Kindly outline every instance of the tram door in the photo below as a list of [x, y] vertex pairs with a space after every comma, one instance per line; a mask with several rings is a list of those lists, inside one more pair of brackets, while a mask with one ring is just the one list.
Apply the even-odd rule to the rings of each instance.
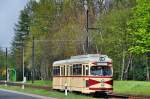
[[66, 81], [68, 88], [68, 90], [70, 90], [69, 85], [70, 87], [70, 82], [71, 78], [69, 77], [70, 75], [70, 66], [68, 64], [66, 67]]
[[61, 89], [64, 89], [64, 83], [63, 85], [64, 81], [65, 76], [64, 78], [65, 74], [65, 66], [61, 66], [61, 74], [60, 81]]
[[[82, 76], [88, 76], [89, 74], [89, 66], [84, 64], [82, 67], [83, 68], [82, 71]], [[86, 86], [86, 80], [88, 79], [83, 78], [83, 86]], [[84, 90], [85, 89], [81, 90], [84, 91]]]
[[70, 73], [69, 69], [69, 65], [64, 65], [62, 68], [63, 72], [63, 76], [61, 77], [62, 79], [61, 78], [62, 85], [62, 89], [66, 88], [65, 87], [65, 85], [66, 83], [68, 87], [69, 86], [70, 80], [70, 78], [68, 77]]

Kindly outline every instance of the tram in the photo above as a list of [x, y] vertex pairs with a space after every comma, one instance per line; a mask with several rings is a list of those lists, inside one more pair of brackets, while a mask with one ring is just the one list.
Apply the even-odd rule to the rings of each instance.
[[113, 74], [112, 59], [110, 59], [107, 55], [95, 54], [86, 54], [88, 55], [83, 55], [73, 56], [72, 55], [70, 59], [55, 61], [53, 64], [53, 81], [52, 88], [54, 89], [65, 90], [66, 87], [68, 91], [77, 91], [83, 93], [89, 94], [98, 92], [107, 93], [111, 93], [113, 89]]

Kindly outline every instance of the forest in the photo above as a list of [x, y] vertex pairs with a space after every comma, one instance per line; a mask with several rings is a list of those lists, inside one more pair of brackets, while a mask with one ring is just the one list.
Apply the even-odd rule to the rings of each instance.
[[[25, 7], [20, 13], [19, 20], [14, 26], [14, 31], [15, 35], [8, 53], [8, 67], [17, 69], [17, 80], [22, 80], [22, 65], [24, 62], [25, 68], [25, 76], [30, 80], [33, 71], [35, 79], [40, 80], [50, 80], [52, 77], [52, 63], [56, 60], [64, 59], [68, 58], [73, 55], [92, 54], [98, 53], [107, 55], [113, 60], [114, 76], [114, 80], [150, 80], [150, 15], [150, 0], [84, 0], [39, 0], [41, 1], [30, 0]], [[5, 66], [6, 68], [5, 50], [0, 49], [0, 59], [3, 61], [0, 61], [0, 72], [5, 78]], [[86, 44], [87, 40], [87, 34], [89, 38], [88, 39], [89, 45]], [[85, 1], [87, 1], [86, 6], [89, 8], [85, 9]], [[88, 19], [86, 14], [88, 9]], [[87, 45], [89, 49], [87, 53], [87, 51]], [[88, 21], [88, 29], [87, 26], [87, 19]]]

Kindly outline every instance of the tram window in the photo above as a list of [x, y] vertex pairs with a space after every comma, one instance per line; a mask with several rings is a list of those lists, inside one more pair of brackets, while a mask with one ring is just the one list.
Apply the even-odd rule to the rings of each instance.
[[54, 66], [53, 69], [53, 75], [56, 76], [60, 76], [60, 66]]
[[80, 64], [75, 64], [77, 65], [73, 65], [73, 75], [82, 75], [82, 65]]
[[112, 75], [112, 71], [110, 67], [106, 66], [92, 66], [91, 69], [91, 75], [98, 76], [111, 76]]
[[89, 75], [89, 66], [87, 64], [85, 68], [86, 72], [86, 75]]

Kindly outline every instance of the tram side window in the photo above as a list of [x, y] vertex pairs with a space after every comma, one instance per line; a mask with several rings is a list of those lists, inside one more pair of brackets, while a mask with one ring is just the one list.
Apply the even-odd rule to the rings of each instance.
[[80, 64], [77, 64], [73, 65], [73, 75], [82, 75], [82, 65]]
[[60, 66], [54, 66], [53, 69], [53, 75], [56, 76], [60, 76]]

